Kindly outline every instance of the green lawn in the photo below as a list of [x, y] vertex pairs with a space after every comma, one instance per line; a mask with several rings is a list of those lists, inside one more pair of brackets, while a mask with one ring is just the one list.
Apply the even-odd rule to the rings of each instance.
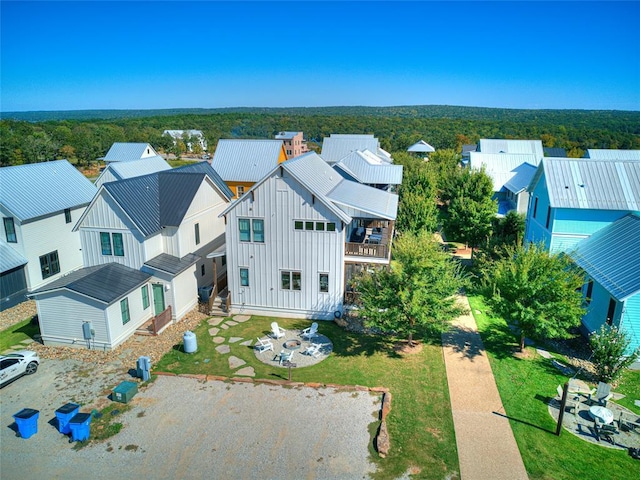
[[[31, 316], [21, 322], [14, 325], [2, 331], [0, 338], [0, 352], [4, 351], [12, 346], [17, 345], [22, 341], [31, 338], [40, 333], [38, 325], [31, 325]], [[28, 349], [28, 345], [25, 345], [25, 349]]]
[[[515, 358], [512, 354], [518, 343], [503, 319], [491, 316], [481, 296], [470, 296], [469, 300], [493, 370], [505, 410], [508, 416], [528, 473], [531, 479], [568, 480], [600, 480], [630, 478], [638, 478], [633, 472], [640, 473], [640, 464], [624, 451], [606, 448], [582, 440], [564, 430], [559, 437], [555, 436], [556, 423], [548, 413], [547, 403], [555, 394], [557, 385], [565, 383], [568, 379], [550, 364], [548, 360], [536, 354], [525, 360]], [[616, 391], [631, 397], [624, 405], [639, 397], [640, 372], [628, 371]]]
[[[293, 370], [292, 381], [327, 383], [344, 385], [381, 386], [389, 388], [392, 395], [392, 409], [387, 419], [391, 442], [391, 450], [387, 459], [380, 459], [374, 452], [371, 458], [379, 465], [376, 478], [387, 479], [396, 478], [409, 469], [421, 472], [411, 478], [439, 479], [444, 478], [458, 478], [458, 460], [441, 344], [425, 344], [421, 353], [402, 357], [393, 351], [393, 339], [386, 337], [359, 335], [346, 332], [332, 322], [320, 322], [320, 332], [332, 340], [334, 349], [328, 358], [317, 365]], [[181, 345], [176, 346], [154, 366], [154, 370], [178, 373], [193, 373], [232, 376], [227, 360], [230, 354], [241, 358], [256, 370], [256, 378], [286, 379], [288, 370], [264, 364], [256, 359], [251, 347], [231, 343], [231, 352], [228, 356], [217, 353], [208, 333], [209, 325], [204, 321], [195, 331], [199, 350], [193, 354], [183, 354]], [[219, 336], [254, 339], [269, 333], [271, 322], [275, 320], [285, 329], [301, 329], [310, 326], [308, 321], [262, 317], [253, 317], [249, 321], [234, 326], [228, 330], [220, 330]]]

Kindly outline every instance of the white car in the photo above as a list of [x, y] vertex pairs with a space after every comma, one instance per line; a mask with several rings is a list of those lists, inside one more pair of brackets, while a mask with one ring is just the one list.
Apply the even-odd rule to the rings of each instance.
[[40, 363], [40, 359], [35, 351], [23, 350], [4, 355], [0, 355], [0, 386], [3, 386], [19, 377], [23, 375], [30, 375], [36, 372]]

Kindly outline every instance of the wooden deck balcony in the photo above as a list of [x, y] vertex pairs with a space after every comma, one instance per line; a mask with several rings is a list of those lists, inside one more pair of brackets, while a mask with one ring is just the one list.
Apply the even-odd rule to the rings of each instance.
[[353, 243], [347, 242], [345, 245], [345, 256], [367, 257], [383, 259], [389, 259], [389, 245], [385, 244], [361, 243]]

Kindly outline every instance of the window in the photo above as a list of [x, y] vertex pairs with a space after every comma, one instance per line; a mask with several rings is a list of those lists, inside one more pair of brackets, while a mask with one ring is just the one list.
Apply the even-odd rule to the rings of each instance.
[[117, 256], [124, 256], [123, 239], [122, 234], [120, 233], [113, 233], [112, 236], [113, 241], [114, 255]]
[[248, 287], [249, 285], [249, 272], [248, 268], [240, 268], [240, 285]]
[[150, 305], [149, 296], [148, 285], [144, 285], [141, 289], [142, 302], [143, 306], [143, 310], [146, 310]]
[[593, 287], [594, 284], [593, 279], [590, 279], [587, 285], [587, 288], [585, 298], [586, 303], [588, 306], [591, 302], [592, 297]]
[[301, 221], [294, 221], [294, 229], [297, 230], [303, 230], [303, 222]]
[[203, 265], [205, 264], [201, 265], [201, 276], [205, 276], [205, 265]]
[[250, 242], [251, 240], [250, 225], [250, 220], [248, 219], [239, 219], [240, 241], [246, 242]]
[[305, 222], [305, 230], [314, 230], [314, 222], [312, 221], [309, 221]]
[[72, 220], [71, 215], [71, 210], [69, 209], [65, 209], [64, 211], [65, 219], [65, 223], [71, 223]]
[[197, 223], [194, 225], [195, 233], [195, 243], [197, 246], [200, 242], [200, 234], [199, 223]]
[[609, 304], [606, 321], [606, 324], [611, 326], [613, 323], [613, 318], [615, 314], [616, 306], [616, 300], [613, 298], [611, 298]]
[[110, 234], [107, 232], [100, 232], [100, 236], [102, 252], [102, 255], [112, 255], [112, 251], [111, 240]]
[[39, 258], [40, 262], [42, 276], [43, 280], [52, 276], [60, 272], [60, 267], [58, 255], [58, 251], [54, 251], [42, 256]]
[[225, 266], [227, 262], [226, 257], [226, 255], [223, 255], [221, 258], [221, 265], [224, 266]]
[[316, 228], [314, 228], [318, 231], [324, 231], [325, 229], [325, 223], [323, 222], [316, 222]]
[[545, 228], [549, 228], [551, 212], [551, 208], [549, 205], [547, 213], [546, 222]]
[[319, 276], [319, 289], [321, 293], [328, 293], [329, 289], [329, 275], [326, 273], [320, 273]]
[[538, 202], [538, 197], [536, 197], [534, 201], [533, 216], [534, 220], [536, 218]]
[[240, 185], [236, 186], [236, 194], [238, 198], [242, 196], [245, 192], [245, 187]]
[[301, 272], [281, 271], [281, 285], [282, 289], [287, 290], [301, 290]]
[[264, 221], [260, 219], [252, 219], [253, 235], [253, 241], [256, 242], [264, 243]]
[[8, 218], [3, 218], [7, 244], [8, 243], [17, 243], [17, 237], [15, 229], [14, 219], [10, 217]]
[[326, 230], [329, 231], [334, 232], [336, 229], [336, 224], [332, 222], [328, 223], [327, 222], [327, 226]]
[[120, 303], [122, 320], [122, 324], [124, 325], [130, 321], [130, 315], [128, 302], [128, 298], [124, 298]]

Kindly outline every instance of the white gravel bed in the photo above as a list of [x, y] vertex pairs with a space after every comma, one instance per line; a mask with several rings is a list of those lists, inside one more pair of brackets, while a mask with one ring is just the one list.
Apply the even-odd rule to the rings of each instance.
[[[118, 419], [125, 425], [119, 434], [104, 443], [90, 445], [78, 451], [73, 450], [67, 439], [48, 423], [57, 407], [41, 412], [37, 434], [28, 439], [19, 438], [9, 427], [12, 412], [6, 412], [3, 397], [0, 474], [3, 480], [52, 478], [77, 479], [149, 478], [164, 479], [186, 478], [265, 479], [301, 478], [316, 479], [366, 479], [376, 468], [369, 458], [370, 437], [367, 426], [378, 419], [380, 396], [369, 392], [337, 391], [331, 388], [315, 389], [307, 387], [290, 388], [261, 384], [205, 382], [190, 378], [162, 376], [136, 395], [130, 403], [134, 407]], [[23, 405], [38, 409], [36, 398], [33, 405]]]

